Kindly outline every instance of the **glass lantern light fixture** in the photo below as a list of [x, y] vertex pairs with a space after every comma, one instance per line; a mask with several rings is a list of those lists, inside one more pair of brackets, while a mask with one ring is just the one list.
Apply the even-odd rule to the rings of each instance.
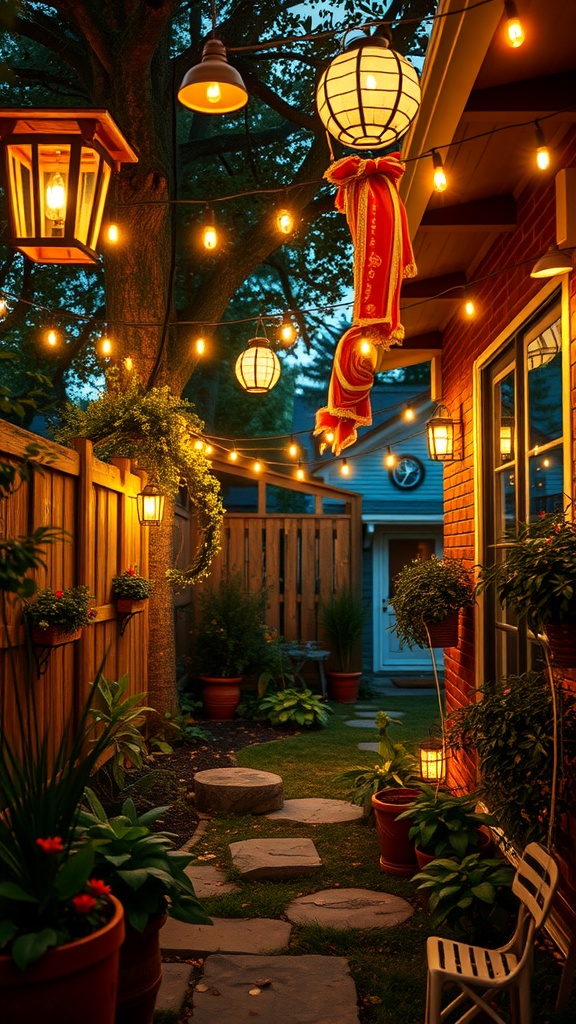
[[35, 262], [50, 264], [95, 264], [98, 260], [97, 248], [109, 184], [114, 170], [122, 163], [136, 163], [138, 158], [106, 110], [5, 109], [0, 111], [0, 142], [3, 153], [4, 175], [11, 229], [11, 244]]
[[420, 743], [419, 748], [419, 755], [420, 777], [426, 782], [441, 782], [445, 780], [447, 763], [446, 750], [444, 742], [440, 739], [430, 739]]
[[445, 405], [441, 404], [436, 407], [434, 416], [426, 423], [426, 430], [428, 446], [428, 451], [430, 459], [438, 461], [452, 461], [456, 460], [455, 449], [455, 435], [458, 421], [450, 417], [448, 409]]
[[269, 392], [275, 386], [279, 379], [281, 371], [281, 365], [277, 355], [271, 348], [268, 338], [256, 336], [248, 340], [248, 348], [237, 357], [234, 370], [236, 378], [243, 389], [250, 393], [260, 394]]
[[165, 497], [161, 492], [156, 482], [150, 481], [136, 497], [137, 505], [137, 512], [140, 525], [147, 526], [159, 526], [162, 521], [164, 511]]
[[385, 26], [378, 26], [373, 35], [353, 40], [330, 64], [321, 76], [316, 95], [318, 113], [327, 131], [344, 145], [353, 149], [378, 149], [394, 143], [405, 134], [418, 112], [421, 97], [417, 73], [410, 63], [393, 49]]

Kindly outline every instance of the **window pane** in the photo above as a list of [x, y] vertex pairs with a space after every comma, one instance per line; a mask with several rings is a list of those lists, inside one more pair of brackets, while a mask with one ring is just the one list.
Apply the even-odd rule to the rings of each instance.
[[562, 368], [560, 318], [527, 344], [529, 431], [529, 449], [542, 446], [562, 436]]
[[529, 516], [531, 520], [535, 518], [542, 512], [548, 512], [555, 511], [562, 507], [563, 499], [563, 450], [561, 445], [540, 454], [535, 454], [529, 457], [529, 497], [530, 501]]
[[495, 435], [496, 449], [495, 458], [496, 466], [514, 460], [515, 450], [515, 377], [514, 372], [510, 372], [495, 387], [496, 419], [497, 428]]
[[499, 501], [499, 507], [497, 510], [497, 518], [495, 536], [499, 538], [503, 537], [510, 528], [513, 528], [516, 522], [516, 498], [515, 475], [513, 467], [506, 469], [499, 473], [496, 485], [497, 500]]

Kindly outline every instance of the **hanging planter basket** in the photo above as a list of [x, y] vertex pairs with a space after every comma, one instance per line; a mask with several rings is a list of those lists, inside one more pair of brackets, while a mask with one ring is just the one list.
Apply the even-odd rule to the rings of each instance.
[[33, 626], [31, 632], [33, 644], [38, 646], [49, 647], [59, 646], [76, 641], [82, 636], [82, 628], [66, 630], [52, 624], [46, 628], [41, 628], [38, 626]]
[[439, 622], [428, 624], [428, 630], [430, 637], [430, 643], [432, 647], [445, 648], [454, 647], [458, 647], [459, 616], [459, 612], [455, 612]]

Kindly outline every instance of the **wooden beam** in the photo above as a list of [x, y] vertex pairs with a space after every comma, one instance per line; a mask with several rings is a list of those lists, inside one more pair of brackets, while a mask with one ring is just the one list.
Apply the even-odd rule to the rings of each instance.
[[504, 194], [447, 206], [433, 208], [426, 211], [421, 222], [420, 229], [429, 232], [442, 232], [449, 228], [452, 231], [511, 231], [515, 229], [517, 222], [516, 202], [512, 194]]
[[442, 275], [431, 278], [409, 280], [402, 285], [401, 300], [411, 299], [430, 298], [448, 299], [452, 300], [461, 298], [461, 291], [467, 284], [465, 272], [457, 272], [450, 274]]
[[[518, 120], [520, 115], [528, 115], [535, 119], [568, 106], [576, 94], [576, 71], [572, 70], [538, 78], [533, 78], [472, 91], [463, 113], [463, 119], [467, 121], [484, 121], [513, 122]], [[576, 120], [576, 109], [563, 111], [558, 116], [569, 121]]]

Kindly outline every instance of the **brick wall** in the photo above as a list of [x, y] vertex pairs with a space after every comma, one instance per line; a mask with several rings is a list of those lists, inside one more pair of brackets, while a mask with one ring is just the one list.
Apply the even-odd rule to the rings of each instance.
[[[466, 322], [459, 316], [454, 317], [444, 332], [443, 349], [443, 379], [444, 401], [454, 414], [461, 407], [463, 423], [464, 459], [445, 466], [445, 553], [461, 557], [471, 566], [474, 562], [474, 524], [472, 371], [474, 361], [525, 307], [542, 286], [541, 282], [530, 278], [530, 269], [536, 260], [555, 239], [555, 184], [553, 173], [540, 181], [533, 179], [517, 199], [518, 227], [514, 232], [502, 234], [473, 273], [474, 280], [487, 278], [473, 288], [477, 314], [473, 322]], [[466, 610], [461, 619], [461, 638], [459, 648], [445, 651], [446, 700], [448, 711], [469, 701], [471, 693], [481, 682], [474, 678], [474, 618], [472, 610]], [[571, 278], [570, 325], [572, 438], [576, 435], [576, 273]], [[555, 152], [555, 170], [576, 164], [576, 130], [571, 129]], [[461, 755], [451, 766], [451, 782], [457, 786], [473, 784], [475, 767], [471, 760]], [[576, 498], [576, 452], [572, 442], [572, 495]], [[576, 673], [568, 672], [561, 684], [576, 692]]]

